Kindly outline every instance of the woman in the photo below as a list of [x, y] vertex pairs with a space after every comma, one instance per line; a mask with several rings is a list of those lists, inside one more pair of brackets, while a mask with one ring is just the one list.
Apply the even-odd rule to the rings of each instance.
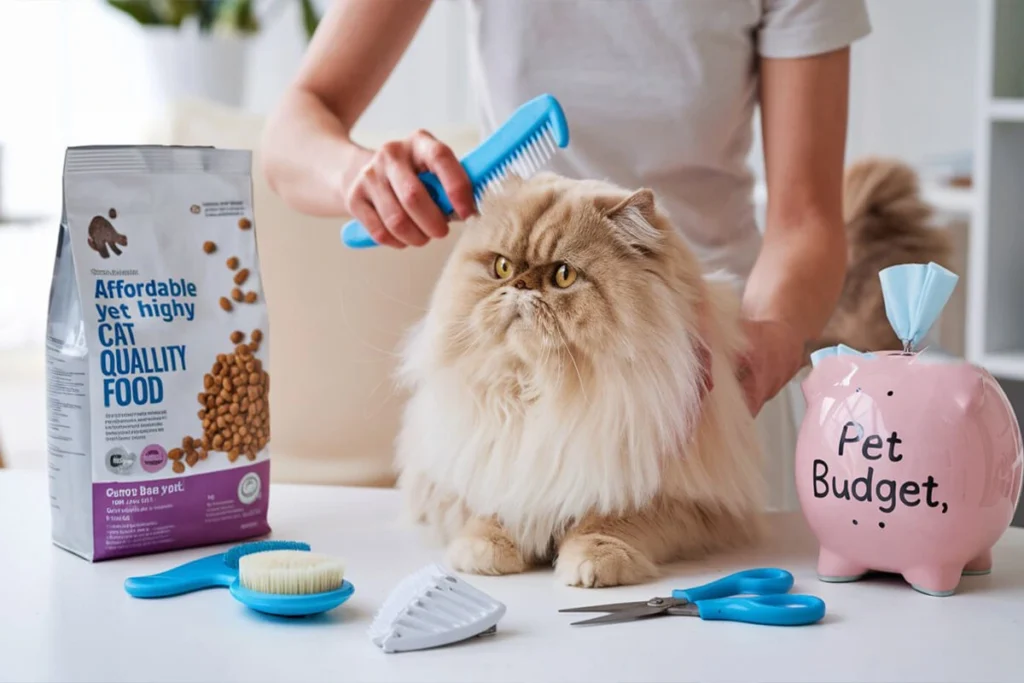
[[[871, 31], [864, 0], [655, 0], [512, 2], [505, 0], [471, 0], [474, 53], [472, 75], [485, 135], [503, 122], [518, 105], [545, 91], [557, 95], [571, 124], [572, 144], [555, 157], [548, 169], [573, 177], [603, 178], [625, 187], [651, 187], [702, 260], [711, 269], [726, 269], [745, 282], [743, 305], [751, 349], [742, 373], [750, 409], [756, 414], [800, 369], [805, 344], [819, 335], [839, 299], [846, 267], [841, 191], [846, 131], [850, 44]], [[451, 150], [424, 130], [371, 151], [352, 143], [348, 134], [407, 48], [430, 6], [429, 0], [335, 0], [323, 19], [299, 73], [268, 123], [263, 156], [270, 187], [297, 211], [326, 216], [355, 215], [378, 242], [399, 249], [446, 237], [448, 225], [415, 177], [427, 168], [439, 176], [460, 218], [474, 212], [469, 182]], [[760, 105], [769, 200], [764, 238], [756, 226], [751, 198], [752, 178], [746, 166], [754, 106]]]

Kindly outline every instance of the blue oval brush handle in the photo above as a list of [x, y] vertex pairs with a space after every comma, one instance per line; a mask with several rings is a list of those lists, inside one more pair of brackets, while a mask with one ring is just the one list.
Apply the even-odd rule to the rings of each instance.
[[[431, 172], [422, 172], [418, 177], [425, 187], [431, 198], [445, 216], [450, 216], [454, 210], [440, 180]], [[376, 247], [377, 245], [364, 226], [358, 220], [351, 220], [343, 227], [342, 236], [344, 243], [351, 248], [358, 249]]]
[[227, 566], [224, 561], [224, 554], [218, 554], [193, 561], [158, 574], [128, 578], [125, 582], [125, 590], [135, 598], [155, 598], [168, 597], [214, 587], [228, 587], [238, 576], [238, 571]]

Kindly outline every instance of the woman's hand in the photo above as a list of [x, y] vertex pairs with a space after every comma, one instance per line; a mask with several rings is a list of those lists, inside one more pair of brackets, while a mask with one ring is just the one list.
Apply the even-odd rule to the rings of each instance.
[[748, 319], [743, 322], [748, 342], [748, 351], [740, 360], [737, 370], [737, 376], [743, 388], [749, 409], [756, 416], [767, 401], [774, 397], [800, 370], [804, 359], [804, 345], [799, 334], [784, 322]]
[[388, 142], [375, 151], [365, 150], [360, 160], [362, 165], [345, 191], [345, 202], [350, 214], [363, 224], [376, 243], [393, 247], [422, 246], [431, 240], [446, 237], [449, 231], [448, 220], [431, 198], [418, 176], [422, 171], [431, 171], [438, 177], [458, 217], [465, 220], [475, 212], [472, 187], [467, 174], [450, 148], [422, 129], [405, 139]]

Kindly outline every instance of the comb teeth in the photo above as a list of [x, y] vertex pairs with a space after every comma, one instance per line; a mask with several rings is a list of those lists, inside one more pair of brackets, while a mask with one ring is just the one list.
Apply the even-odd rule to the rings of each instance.
[[559, 149], [550, 124], [546, 125], [532, 135], [526, 144], [518, 148], [509, 158], [487, 175], [474, 192], [474, 197], [478, 211], [484, 197], [489, 193], [497, 189], [511, 174], [523, 179], [527, 179], [542, 169]]

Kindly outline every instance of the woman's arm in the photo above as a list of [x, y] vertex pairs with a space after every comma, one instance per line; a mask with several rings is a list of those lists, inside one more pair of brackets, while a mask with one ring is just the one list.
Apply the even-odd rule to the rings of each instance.
[[397, 247], [424, 244], [429, 238], [447, 235], [447, 222], [416, 178], [417, 171], [428, 169], [437, 174], [459, 215], [465, 217], [473, 211], [472, 193], [464, 171], [451, 150], [422, 130], [405, 139], [384, 144], [379, 151], [362, 148], [351, 141], [349, 132], [382, 87], [419, 28], [431, 4], [430, 0], [337, 0], [331, 4], [311, 42], [297, 76], [266, 123], [262, 147], [262, 168], [271, 188], [296, 210], [315, 215], [332, 216], [355, 215], [368, 229], [377, 242]]
[[849, 71], [849, 47], [812, 57], [789, 59], [763, 59], [761, 65], [761, 106], [768, 199], [764, 244], [746, 285], [743, 304], [752, 342], [751, 374], [747, 386], [755, 412], [796, 374], [804, 359], [804, 344], [819, 336], [839, 300], [846, 271], [846, 241], [842, 213], [842, 185], [846, 137]]
[[406, 0], [338, 0], [328, 8], [312, 40], [296, 77], [268, 120], [263, 139], [263, 167], [272, 189], [297, 209], [320, 215], [342, 215], [347, 208], [339, 191], [344, 184], [339, 175], [349, 164], [345, 162], [365, 156], [365, 151], [355, 146], [349, 138], [350, 130], [386, 81], [421, 24], [430, 3]]

